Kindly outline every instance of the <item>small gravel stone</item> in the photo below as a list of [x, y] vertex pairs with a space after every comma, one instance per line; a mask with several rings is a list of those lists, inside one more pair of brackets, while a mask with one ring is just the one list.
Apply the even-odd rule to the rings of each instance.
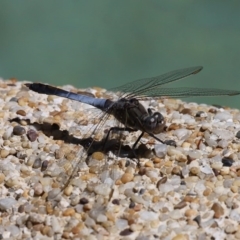
[[217, 119], [221, 121], [226, 121], [230, 119], [232, 119], [232, 115], [227, 111], [222, 111], [224, 112], [218, 112], [214, 117], [214, 119]]
[[240, 138], [240, 131], [239, 131], [236, 133], [236, 137], [239, 138]]
[[6, 158], [10, 153], [11, 152], [5, 149], [1, 149], [0, 152], [1, 159], [2, 158]]
[[42, 162], [40, 158], [39, 158], [35, 159], [35, 160], [32, 167], [35, 168], [40, 168], [42, 164]]
[[126, 173], [122, 175], [121, 180], [124, 184], [125, 183], [130, 182], [133, 178], [134, 177], [133, 174], [129, 173]]
[[16, 112], [18, 115], [25, 116], [26, 116], [26, 112], [23, 110], [19, 110]]
[[94, 192], [97, 194], [108, 196], [109, 195], [111, 191], [110, 187], [106, 184], [101, 184], [97, 185], [94, 189]]
[[63, 212], [63, 216], [73, 216], [75, 213], [75, 209], [73, 208], [69, 208], [67, 209]]
[[186, 205], [187, 207], [187, 204], [184, 200], [178, 203], [178, 204], [174, 206], [174, 209], [181, 209], [185, 207]]
[[6, 197], [8, 198], [4, 198], [0, 199], [0, 208], [2, 211], [6, 211], [14, 206], [17, 202], [16, 200], [10, 197]]
[[104, 159], [104, 154], [101, 152], [95, 152], [92, 154], [92, 158], [100, 161]]
[[230, 158], [223, 158], [222, 160], [223, 166], [229, 167], [233, 165], [232, 164], [234, 163], [234, 160]]
[[215, 218], [219, 218], [224, 214], [224, 210], [222, 206], [218, 203], [214, 203], [212, 207], [212, 209], [214, 212], [214, 216]]
[[47, 169], [49, 161], [45, 160], [42, 162], [41, 169], [41, 171], [45, 171]]
[[79, 203], [84, 205], [90, 202], [89, 201], [87, 198], [81, 198], [79, 202]]
[[40, 196], [43, 192], [43, 189], [42, 184], [38, 183], [36, 183], [33, 188], [34, 189], [34, 193], [36, 196]]
[[27, 136], [30, 141], [33, 142], [38, 138], [38, 136], [37, 132], [32, 129], [31, 129], [27, 131]]
[[17, 125], [17, 127], [16, 125], [13, 129], [13, 134], [19, 136], [20, 136], [26, 133], [25, 129], [22, 127]]
[[156, 144], [155, 146], [155, 150], [156, 154], [159, 158], [163, 158], [166, 154], [167, 150], [167, 145], [163, 144]]

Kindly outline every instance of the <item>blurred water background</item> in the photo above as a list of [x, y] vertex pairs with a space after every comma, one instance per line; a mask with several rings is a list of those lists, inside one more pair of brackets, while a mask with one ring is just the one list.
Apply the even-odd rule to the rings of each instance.
[[[59, 86], [69, 84], [82, 88], [97, 86], [108, 88], [114, 87], [136, 79], [158, 75], [176, 69], [198, 65], [204, 66], [203, 71], [193, 77], [174, 83], [173, 87], [178, 86], [214, 87], [226, 89], [240, 89], [240, 0], [229, 1], [213, 0], [192, 1], [188, 0], [168, 0], [164, 1], [154, 0], [143, 1], [137, 0], [123, 0], [119, 1], [107, 0], [93, 0], [89, 1], [75, 0], [67, 1], [37, 0], [0, 0], [0, 76], [6, 79], [14, 77], [20, 80], [38, 81]], [[187, 100], [204, 103], [215, 104], [240, 108], [240, 96], [234, 97], [192, 98]]]

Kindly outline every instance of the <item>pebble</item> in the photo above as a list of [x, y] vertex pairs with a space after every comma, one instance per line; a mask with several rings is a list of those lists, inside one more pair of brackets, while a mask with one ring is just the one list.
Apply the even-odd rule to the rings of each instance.
[[104, 159], [104, 154], [101, 152], [95, 152], [92, 154], [92, 158], [96, 160], [101, 161]]
[[2, 211], [6, 211], [14, 206], [17, 202], [16, 200], [10, 197], [8, 197], [0, 199], [0, 208]]
[[232, 115], [227, 111], [222, 111], [224, 112], [219, 112], [214, 116], [214, 120], [215, 119], [222, 121], [226, 121], [230, 119], [232, 119]]
[[19, 110], [16, 112], [18, 115], [25, 116], [26, 116], [26, 112], [23, 110]]
[[174, 206], [174, 209], [181, 209], [185, 207], [186, 205], [187, 207], [187, 204], [184, 200], [178, 203], [178, 204]]
[[11, 152], [5, 149], [1, 149], [0, 152], [1, 159], [2, 158], [6, 158], [10, 153]]
[[240, 132], [239, 130], [236, 134], [236, 136], [239, 140], [240, 136]]
[[36, 140], [38, 137], [38, 133], [32, 129], [31, 129], [27, 131], [27, 135], [28, 139], [32, 142], [36, 141]]
[[122, 183], [126, 183], [132, 181], [133, 177], [134, 177], [133, 174], [129, 173], [126, 173], [122, 175], [121, 179]]
[[36, 183], [36, 185], [35, 183], [33, 187], [34, 191], [34, 195], [39, 196], [43, 193], [43, 189], [42, 184], [38, 183]]
[[63, 211], [62, 215], [66, 217], [67, 216], [73, 216], [75, 213], [75, 209], [73, 208], [69, 208], [67, 209], [64, 211]]
[[25, 129], [22, 127], [18, 125], [14, 127], [13, 130], [13, 134], [19, 136], [20, 136], [26, 133]]
[[185, 216], [188, 218], [193, 219], [198, 215], [198, 212], [194, 209], [187, 209], [185, 212]]
[[95, 193], [100, 195], [107, 196], [110, 194], [111, 190], [111, 188], [106, 184], [100, 184], [98, 185], [93, 189]]
[[180, 140], [186, 140], [190, 135], [190, 131], [186, 129], [179, 129], [175, 130], [173, 134]]
[[155, 147], [155, 152], [157, 156], [157, 157], [161, 158], [165, 157], [167, 150], [167, 145], [163, 144], [156, 144]]
[[[100, 112], [86, 104], [55, 96], [48, 96], [30, 91], [16, 80], [4, 82], [0, 80], [1, 94], [0, 127], [0, 175], [1, 191], [0, 208], [2, 213], [0, 231], [4, 238], [35, 239], [40, 238], [53, 239], [72, 238], [89, 240], [115, 238], [133, 239], [154, 237], [160, 239], [240, 239], [239, 229], [240, 215], [239, 211], [240, 201], [239, 193], [240, 181], [240, 171], [238, 166], [240, 146], [239, 140], [240, 118], [239, 110], [222, 107], [218, 108], [204, 104], [186, 103], [180, 100], [163, 98], [158, 100], [144, 101], [144, 106], [153, 108], [153, 112], [160, 111], [164, 117], [167, 125], [164, 131], [155, 135], [165, 143], [160, 143], [145, 133], [139, 144], [140, 157], [135, 161], [124, 149], [130, 149], [138, 137], [140, 132], [122, 132], [123, 156], [117, 156], [117, 152], [99, 152], [98, 146], [108, 129], [116, 125], [114, 118], [110, 116], [103, 127], [106, 131], [96, 131], [95, 139], [97, 148], [88, 157], [79, 140], [88, 136], [95, 129], [101, 118], [93, 118]], [[101, 98], [117, 99], [117, 95], [99, 88], [83, 90]], [[116, 134], [112, 132], [113, 146], [119, 147], [119, 141], [114, 138]], [[79, 92], [71, 86], [65, 86], [64, 89]], [[69, 180], [69, 184], [63, 185]]]
[[45, 160], [42, 162], [41, 169], [41, 171], [45, 171], [47, 169], [49, 161]]
[[214, 203], [211, 209], [214, 211], [214, 216], [215, 218], [219, 218], [224, 214], [224, 210], [222, 206], [218, 203]]
[[182, 234], [178, 234], [171, 239], [173, 240], [188, 240], [190, 239], [186, 236], [188, 235]]
[[42, 164], [42, 162], [40, 158], [39, 158], [35, 159], [35, 160], [32, 167], [35, 168], [40, 168]]
[[231, 167], [234, 162], [234, 160], [230, 158], [225, 158], [225, 156], [222, 160], [223, 167], [224, 166], [229, 167]]

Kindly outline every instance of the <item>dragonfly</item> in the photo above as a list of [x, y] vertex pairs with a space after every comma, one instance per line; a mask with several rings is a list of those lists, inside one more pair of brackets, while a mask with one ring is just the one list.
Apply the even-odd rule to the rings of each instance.
[[25, 84], [29, 89], [40, 94], [54, 95], [73, 100], [90, 105], [103, 111], [105, 115], [111, 115], [121, 123], [123, 127], [114, 127], [110, 128], [105, 139], [102, 143], [103, 148], [105, 146], [111, 132], [115, 130], [120, 131], [127, 131], [131, 132], [136, 131], [142, 131], [132, 147], [132, 151], [134, 152], [140, 140], [143, 136], [146, 133], [158, 141], [164, 143], [162, 140], [155, 136], [163, 131], [165, 126], [165, 120], [163, 116], [160, 112], [153, 112], [151, 108], [146, 109], [140, 101], [157, 99], [165, 97], [178, 98], [197, 96], [214, 96], [225, 95], [230, 96], [239, 95], [240, 91], [232, 90], [209, 88], [193, 88], [189, 87], [171, 88], [164, 88], [161, 86], [187, 77], [198, 73], [204, 68], [201, 66], [192, 67], [186, 68], [173, 71], [154, 77], [139, 79], [125, 84], [119, 87], [114, 88], [109, 90], [116, 92], [121, 92], [120, 96], [118, 100], [114, 101], [110, 99], [98, 98], [68, 91], [48, 85], [40, 83], [29, 83]]

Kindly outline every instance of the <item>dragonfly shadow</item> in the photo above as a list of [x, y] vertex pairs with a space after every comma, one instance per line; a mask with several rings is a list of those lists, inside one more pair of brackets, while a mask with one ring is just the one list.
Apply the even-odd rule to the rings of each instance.
[[[41, 132], [48, 137], [52, 137], [55, 140], [61, 140], [68, 144], [72, 144], [81, 145], [87, 152], [89, 156], [96, 152], [100, 152], [107, 153], [111, 151], [116, 155], [120, 157], [132, 158], [149, 157], [153, 152], [144, 145], [145, 144], [140, 144], [138, 148], [134, 149], [134, 152], [129, 145], [123, 145], [119, 139], [113, 138], [105, 140], [105, 138], [100, 141], [93, 140], [91, 137], [81, 139], [69, 134], [68, 130], [60, 130], [59, 125], [55, 123], [51, 124], [47, 122], [39, 123], [36, 122], [32, 123], [28, 119], [24, 119], [27, 123], [28, 125], [33, 126], [36, 130]], [[20, 123], [23, 119], [15, 118], [10, 120], [10, 122], [15, 122]]]

